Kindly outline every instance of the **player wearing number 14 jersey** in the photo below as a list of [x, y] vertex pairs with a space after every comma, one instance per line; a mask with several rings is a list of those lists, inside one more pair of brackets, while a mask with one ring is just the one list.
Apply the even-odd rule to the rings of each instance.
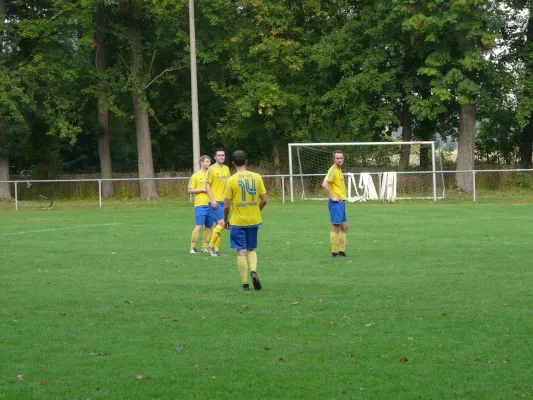
[[268, 199], [262, 177], [257, 173], [246, 170], [247, 158], [243, 151], [238, 150], [233, 153], [232, 160], [237, 172], [226, 181], [224, 192], [224, 223], [226, 228], [230, 228], [230, 247], [237, 250], [237, 264], [241, 278], [242, 287], [240, 291], [249, 291], [248, 274], [248, 268], [250, 268], [252, 282], [255, 290], [260, 290], [262, 286], [257, 275], [257, 256], [256, 252], [257, 244], [258, 228], [262, 223], [261, 211], [267, 203]]

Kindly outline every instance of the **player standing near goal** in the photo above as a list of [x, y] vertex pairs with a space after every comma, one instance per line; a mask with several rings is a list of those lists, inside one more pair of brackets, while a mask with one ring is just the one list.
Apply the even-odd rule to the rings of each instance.
[[230, 176], [230, 169], [224, 164], [225, 158], [225, 150], [221, 148], [217, 148], [214, 156], [216, 163], [210, 166], [206, 175], [206, 185], [207, 195], [209, 196], [213, 220], [217, 222], [217, 224], [214, 228], [208, 249], [211, 256], [221, 256], [220, 245], [221, 235], [224, 229], [224, 215], [223, 211], [224, 205], [224, 199], [223, 194], [226, 181]]
[[232, 160], [237, 172], [227, 180], [224, 192], [224, 217], [225, 227], [230, 229], [230, 247], [237, 250], [237, 264], [241, 278], [242, 286], [239, 291], [249, 291], [248, 274], [248, 266], [251, 271], [250, 275], [255, 290], [260, 290], [262, 286], [257, 275], [257, 257], [256, 250], [257, 246], [258, 228], [262, 223], [261, 211], [268, 201], [262, 177], [257, 173], [246, 170], [247, 158], [243, 151], [238, 150], [233, 153]]
[[206, 247], [211, 233], [211, 229], [214, 223], [210, 209], [209, 200], [205, 187], [206, 183], [206, 172], [211, 163], [210, 157], [206, 155], [200, 156], [200, 171], [196, 172], [190, 179], [188, 187], [188, 193], [194, 195], [194, 208], [196, 225], [192, 233], [190, 251], [191, 254], [197, 254], [201, 252], [195, 247], [202, 227], [205, 225], [204, 231], [202, 248]]
[[345, 203], [347, 197], [344, 176], [342, 172], [342, 167], [344, 160], [344, 154], [339, 150], [333, 152], [333, 158], [334, 164], [328, 171], [322, 185], [328, 196], [328, 205], [332, 227], [331, 226], [330, 238], [333, 258], [339, 258], [346, 257], [345, 251], [346, 243], [346, 237], [348, 229], [348, 224], [346, 216]]

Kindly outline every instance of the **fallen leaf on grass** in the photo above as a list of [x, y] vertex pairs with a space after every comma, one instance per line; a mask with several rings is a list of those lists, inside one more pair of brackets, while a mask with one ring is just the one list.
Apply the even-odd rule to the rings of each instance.
[[353, 354], [348, 354], [348, 356], [347, 354], [348, 358], [353, 358], [356, 356]]
[[333, 321], [330, 321], [329, 324], [330, 325], [336, 324], [335, 323], [334, 319]]
[[399, 359], [401, 362], [407, 363], [408, 361], [408, 359], [404, 357]]
[[137, 375], [136, 378], [137, 381], [143, 380], [143, 376], [141, 375]]
[[354, 365], [353, 367], [354, 369], [358, 369], [359, 367], [359, 365]]
[[343, 317], [345, 321], [351, 320], [350, 319], [350, 317], [346, 315], [343, 316], [345, 317]]
[[293, 306], [298, 304], [298, 301], [293, 302], [291, 303]]
[[388, 358], [389, 356], [389, 354], [384, 354], [383, 353], [382, 358]]
[[490, 361], [489, 359], [488, 364], [495, 364], [495, 362], [491, 360]]
[[22, 375], [18, 375], [16, 379], [18, 381], [22, 381], [24, 380], [24, 376]]
[[111, 255], [116, 255], [116, 252], [111, 252]]
[[178, 322], [179, 320], [179, 318], [173, 318], [172, 321], [174, 322]]
[[408, 337], [408, 340], [411, 341], [413, 340], [413, 337]]
[[164, 316], [159, 317], [162, 319], [166, 319], [168, 317]]
[[169, 263], [169, 260], [163, 260], [167, 263]]
[[508, 359], [504, 360], [504, 363], [508, 363], [512, 362]]
[[272, 349], [273, 348], [265, 347], [264, 346], [264, 350], [267, 351], [271, 351]]
[[100, 388], [98, 387], [94, 388], [93, 387], [93, 392], [100, 390]]
[[125, 300], [124, 303], [128, 304], [132, 304], [133, 302], [130, 300]]
[[445, 310], [444, 312], [441, 312], [442, 317], [443, 316], [446, 316], [448, 314]]
[[365, 324], [365, 327], [370, 327], [375, 324], [372, 322]]
[[174, 347], [174, 350], [180, 352], [178, 351], [183, 351], [184, 349], [184, 347], [179, 346], [175, 346], [177, 347]]
[[507, 307], [511, 305], [507, 303], [503, 305]]
[[44, 378], [42, 381], [42, 383], [46, 385], [47, 383], [48, 385], [48, 378]]

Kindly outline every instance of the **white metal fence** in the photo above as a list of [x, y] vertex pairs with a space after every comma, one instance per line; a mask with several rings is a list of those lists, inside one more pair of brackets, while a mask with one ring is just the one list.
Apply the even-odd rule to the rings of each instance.
[[[102, 187], [104, 182], [109, 181], [114, 183], [116, 193], [122, 186], [122, 191], [127, 187], [131, 189], [136, 187], [141, 180], [155, 180], [159, 193], [163, 192], [170, 197], [179, 197], [186, 200], [191, 198], [186, 192], [189, 177], [155, 177], [153, 178], [81, 179], [41, 180], [22, 180], [0, 181], [0, 184], [9, 184], [14, 202], [14, 208], [18, 209], [20, 204], [28, 199], [38, 199], [38, 194], [32, 190], [37, 186], [39, 191], [46, 197], [56, 200], [81, 199], [94, 199], [100, 208], [104, 206], [105, 200], [102, 195]], [[473, 191], [469, 194], [464, 193], [462, 197], [469, 196], [475, 202], [481, 196], [487, 196], [491, 193], [497, 193], [502, 195], [509, 194], [533, 195], [533, 169], [493, 169], [489, 170], [453, 171], [436, 172], [443, 175], [444, 187], [444, 199], [451, 193], [457, 193], [454, 187], [456, 174], [467, 174], [471, 180]], [[298, 185], [299, 179], [293, 179], [292, 196], [291, 200], [290, 174], [282, 175], [263, 175], [267, 190], [272, 197], [280, 199], [284, 204], [287, 200], [297, 201], [305, 197], [302, 188]], [[408, 172], [397, 172], [399, 176], [425, 176], [426, 180], [430, 182], [433, 171], [410, 171]], [[379, 190], [380, 177], [384, 172], [371, 172], [370, 174], [374, 179]], [[293, 177], [323, 177], [323, 174], [307, 174], [297, 175], [293, 174]], [[57, 189], [61, 185], [68, 185], [66, 190]], [[131, 198], [136, 196], [135, 188], [129, 196]], [[435, 200], [429, 191], [427, 198]], [[166, 190], [172, 185], [174, 191]], [[62, 192], [69, 192], [68, 196], [59, 193]], [[120, 199], [120, 192], [114, 197]], [[360, 173], [354, 173], [355, 177]]]

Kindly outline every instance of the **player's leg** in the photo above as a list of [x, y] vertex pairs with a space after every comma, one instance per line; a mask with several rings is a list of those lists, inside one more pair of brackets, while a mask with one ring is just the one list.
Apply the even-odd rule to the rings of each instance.
[[205, 223], [206, 219], [206, 215], [205, 210], [201, 207], [194, 207], [195, 215], [195, 222], [196, 224], [194, 228], [191, 236], [190, 251], [191, 254], [196, 254], [201, 252], [197, 250], [196, 246], [200, 233], [202, 227]]
[[209, 242], [212, 234], [212, 228], [214, 224], [214, 223], [210, 210], [209, 210], [210, 206], [206, 206], [209, 207], [207, 210], [207, 214], [205, 222], [205, 226], [203, 236], [202, 247], [201, 251], [204, 252], [209, 252], [208, 247]]
[[252, 227], [246, 229], [247, 237], [247, 244], [248, 248], [247, 255], [247, 262], [251, 272], [250, 274], [255, 291], [256, 290], [261, 290], [262, 286], [259, 279], [257, 272], [257, 256], [256, 249], [257, 247], [258, 227]]
[[346, 216], [345, 207], [345, 203], [343, 202], [344, 209], [342, 222], [340, 226], [339, 239], [339, 255], [342, 257], [346, 257], [345, 251], [347, 238], [348, 224]]
[[331, 225], [330, 236], [330, 240], [332, 252], [332, 257], [339, 257], [339, 239], [342, 221], [342, 208], [341, 208], [344, 204], [340, 202], [334, 202], [330, 199], [328, 201], [328, 205], [330, 216]]
[[239, 227], [235, 227], [231, 226], [230, 229], [230, 248], [237, 250], [237, 265], [241, 279], [242, 286], [240, 290], [243, 291], [249, 291], [248, 274], [247, 254], [246, 234], [245, 230]]
[[218, 256], [223, 254], [217, 254], [220, 253], [220, 244], [222, 232], [224, 231], [224, 225], [223, 202], [219, 202], [216, 209], [211, 208], [212, 217], [218, 224], [214, 227], [213, 232], [209, 246], [209, 251], [212, 256]]

